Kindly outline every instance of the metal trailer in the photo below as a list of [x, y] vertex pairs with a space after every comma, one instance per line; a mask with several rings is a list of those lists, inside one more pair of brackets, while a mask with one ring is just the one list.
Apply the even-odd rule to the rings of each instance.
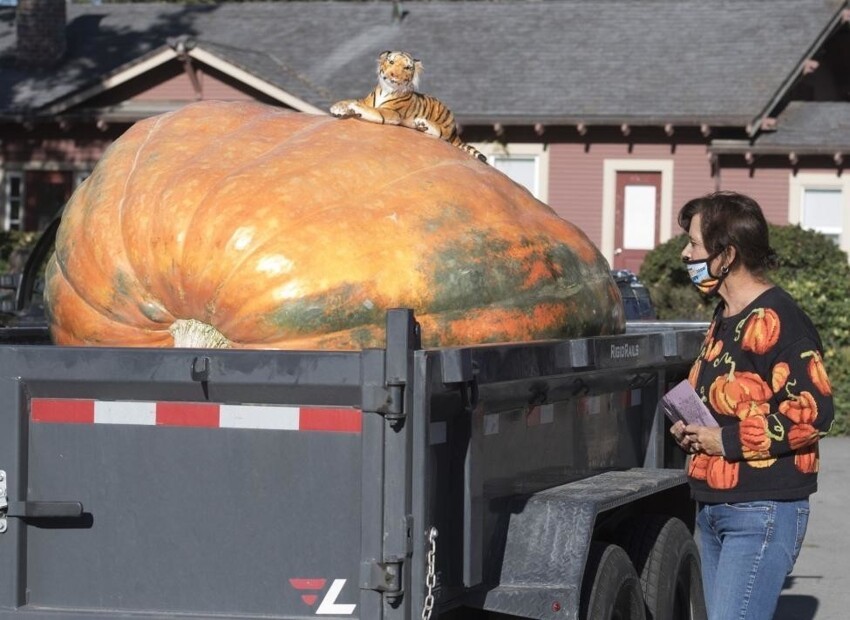
[[[357, 618], [371, 620], [474, 616], [481, 609], [529, 618], [574, 619], [589, 605], [616, 606], [635, 579], [620, 578], [596, 551], [634, 536], [644, 516], [693, 524], [694, 508], [685, 485], [681, 456], [669, 446], [663, 418], [655, 410], [660, 393], [685, 374], [701, 343], [704, 330], [673, 325], [654, 331], [646, 326], [620, 336], [421, 350], [414, 314], [401, 308], [387, 313], [387, 348], [351, 352], [85, 348], [4, 344], [0, 348], [0, 619], [169, 618]], [[697, 572], [670, 576], [686, 608], [700, 606], [687, 598], [699, 589]]]

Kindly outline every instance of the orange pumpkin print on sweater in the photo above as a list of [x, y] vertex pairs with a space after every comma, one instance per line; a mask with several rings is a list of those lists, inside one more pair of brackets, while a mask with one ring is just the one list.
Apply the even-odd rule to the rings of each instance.
[[796, 424], [812, 424], [817, 417], [818, 412], [816, 400], [811, 393], [806, 390], [797, 395], [792, 394], [790, 399], [782, 401], [779, 406], [779, 411], [794, 422]]
[[711, 457], [703, 453], [698, 453], [690, 458], [688, 465], [688, 476], [697, 480], [706, 480], [709, 462]]
[[753, 415], [765, 415], [770, 412], [768, 402], [773, 393], [770, 387], [758, 374], [751, 372], [733, 372], [718, 376], [709, 388], [709, 402], [716, 412], [723, 415], [737, 416], [742, 420]]
[[720, 456], [710, 456], [708, 464], [706, 481], [710, 488], [724, 490], [735, 488], [738, 484], [740, 467], [738, 462], [731, 462]]
[[808, 374], [813, 383], [820, 393], [825, 396], [832, 394], [831, 385], [827, 374], [825, 370], [821, 356], [817, 351], [811, 351], [801, 354], [801, 358], [810, 358], [807, 368]]
[[[780, 321], [776, 312], [770, 309], [756, 308], [736, 327], [736, 333], [740, 335], [742, 350], [748, 350], [760, 355], [765, 353], [773, 347], [778, 341], [780, 333]], [[743, 323], [743, 333], [739, 332]]]
[[768, 421], [765, 415], [754, 415], [742, 420], [739, 430], [742, 450], [745, 461], [750, 467], [759, 468], [771, 467], [778, 459], [770, 454], [771, 439], [768, 433]]
[[719, 356], [722, 351], [723, 345], [723, 340], [719, 340], [714, 342], [709, 343], [706, 353], [705, 358], [707, 362], [712, 362]]
[[767, 434], [767, 419], [763, 416], [751, 416], [741, 421], [740, 426], [740, 438], [743, 449], [758, 453], [767, 451], [770, 447], [771, 441]]
[[774, 393], [778, 393], [785, 386], [790, 375], [790, 367], [788, 363], [784, 362], [780, 362], [773, 367], [771, 377], [771, 386]]
[[819, 460], [818, 445], [812, 445], [798, 451], [795, 455], [795, 465], [798, 470], [803, 473], [815, 473], [819, 471]]
[[819, 436], [819, 432], [813, 425], [806, 423], [801, 424], [796, 424], [791, 427], [788, 432], [788, 438], [789, 446], [793, 449], [803, 448], [811, 445], [816, 442]]
[[737, 486], [739, 477], [739, 462], [730, 462], [720, 456], [711, 456], [701, 453], [691, 457], [688, 466], [688, 476], [697, 480], [705, 480], [710, 488], [717, 489], [730, 489]]
[[696, 384], [700, 371], [702, 364], [702, 359], [697, 359], [689, 371], [688, 380], [690, 384], [693, 388], [696, 388]]

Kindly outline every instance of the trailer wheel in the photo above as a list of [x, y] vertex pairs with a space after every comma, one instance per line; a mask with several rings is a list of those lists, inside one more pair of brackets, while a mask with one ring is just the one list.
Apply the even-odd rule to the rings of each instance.
[[623, 530], [624, 534], [620, 540], [639, 574], [648, 620], [680, 619], [685, 620], [705, 620], [707, 616], [701, 578], [699, 551], [691, 533], [681, 520], [663, 515], [647, 515], [630, 521]]
[[579, 619], [584, 620], [645, 620], [645, 608], [641, 592], [640, 579], [626, 552], [619, 546], [595, 541], [591, 545], [583, 578]]

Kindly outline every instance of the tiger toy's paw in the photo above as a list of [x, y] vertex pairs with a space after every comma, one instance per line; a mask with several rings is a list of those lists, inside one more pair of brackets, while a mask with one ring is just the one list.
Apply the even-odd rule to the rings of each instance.
[[413, 120], [412, 127], [416, 130], [422, 132], [428, 132], [430, 128], [430, 125], [426, 119], [422, 118], [417, 118]]
[[354, 107], [351, 102], [342, 101], [332, 105], [329, 112], [334, 116], [339, 118], [356, 117], [361, 116]]

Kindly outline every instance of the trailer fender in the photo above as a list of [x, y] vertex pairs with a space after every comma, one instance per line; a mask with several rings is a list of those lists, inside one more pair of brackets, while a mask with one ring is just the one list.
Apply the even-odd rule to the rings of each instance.
[[493, 524], [485, 564], [486, 585], [476, 592], [469, 604], [486, 610], [538, 619], [553, 619], [578, 618], [583, 573], [596, 526], [597, 515], [608, 510], [645, 500], [653, 495], [687, 484], [684, 472], [677, 470], [635, 468], [622, 471], [610, 471], [529, 495], [509, 497], [491, 502]]

